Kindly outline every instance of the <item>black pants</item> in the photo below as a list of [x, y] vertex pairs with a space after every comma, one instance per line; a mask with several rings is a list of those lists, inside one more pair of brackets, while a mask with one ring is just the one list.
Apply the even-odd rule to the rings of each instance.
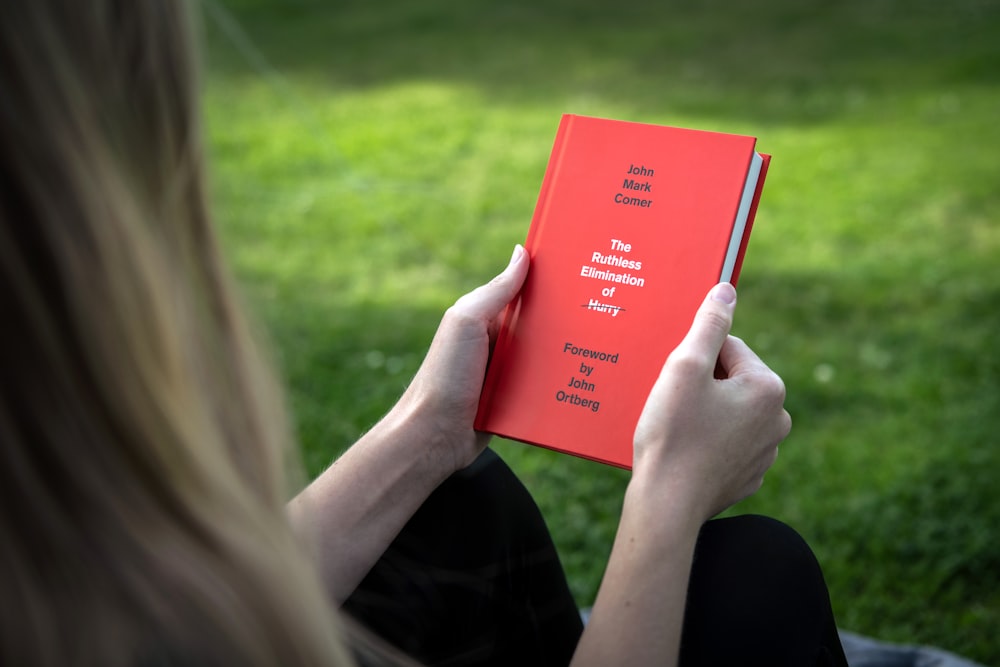
[[[344, 610], [381, 637], [428, 665], [486, 665], [522, 667], [567, 665], [584, 628], [546, 525], [529, 493], [501, 459], [488, 450], [472, 466], [448, 479], [422, 506], [344, 606]], [[681, 665], [754, 665], [781, 666], [846, 665], [823, 576], [811, 550], [793, 529], [765, 517], [738, 517], [708, 522], [699, 536], [689, 590], [681, 652]]]

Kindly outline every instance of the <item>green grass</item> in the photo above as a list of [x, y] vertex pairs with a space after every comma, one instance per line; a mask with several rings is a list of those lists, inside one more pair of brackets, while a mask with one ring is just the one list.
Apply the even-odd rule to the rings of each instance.
[[[441, 313], [458, 296], [493, 275], [524, 236], [560, 113], [571, 112], [752, 134], [775, 156], [743, 272], [736, 330], [785, 378], [795, 426], [762, 490], [735, 511], [771, 513], [805, 534], [824, 566], [841, 626], [888, 640], [937, 644], [988, 664], [1000, 664], [1000, 505], [1000, 361], [995, 342], [1000, 323], [1000, 7], [991, 0], [889, 0], [621, 3], [564, 0], [364, 2], [229, 0], [207, 3], [205, 105], [218, 213], [230, 257], [272, 339], [287, 380], [307, 467], [315, 474], [388, 408], [419, 364]], [[580, 604], [592, 602], [614, 534], [626, 473], [513, 443], [497, 442], [497, 448], [525, 480], [548, 518]]]

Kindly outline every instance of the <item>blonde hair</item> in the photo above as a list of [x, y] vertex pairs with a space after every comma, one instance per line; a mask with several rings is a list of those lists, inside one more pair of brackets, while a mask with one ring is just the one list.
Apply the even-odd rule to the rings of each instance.
[[287, 430], [279, 395], [232, 292], [209, 220], [187, 2], [179, 0], [32, 0], [6, 5], [0, 25], [0, 444], [0, 614], [0, 663], [41, 665], [182, 663], [232, 665], [350, 664], [314, 567], [295, 538], [285, 518]]

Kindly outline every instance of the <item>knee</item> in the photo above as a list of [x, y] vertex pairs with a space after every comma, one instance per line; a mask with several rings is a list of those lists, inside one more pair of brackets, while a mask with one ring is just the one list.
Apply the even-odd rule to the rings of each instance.
[[[699, 537], [690, 581], [683, 642], [685, 656], [717, 655], [718, 660], [690, 664], [736, 664], [729, 661], [739, 655], [769, 656], [768, 660], [741, 664], [814, 664], [814, 657], [835, 630], [827, 589], [819, 564], [807, 543], [794, 529], [775, 519], [750, 515], [710, 521], [704, 527]], [[738, 653], [721, 655], [727, 645]]]
[[811, 548], [798, 532], [783, 522], [769, 517], [757, 515], [741, 515], [707, 522], [700, 533], [696, 550], [696, 559], [707, 558], [713, 560], [723, 560], [740, 568], [758, 568], [769, 569], [777, 567], [786, 572], [789, 566], [811, 569], [818, 566]]
[[762, 607], [771, 607], [776, 601], [786, 614], [822, 602], [828, 595], [820, 566], [808, 544], [793, 528], [779, 521], [764, 516], [748, 515], [710, 521], [703, 528], [696, 548], [689, 589], [691, 602], [711, 600], [714, 608], [724, 607], [739, 615], [750, 614]]

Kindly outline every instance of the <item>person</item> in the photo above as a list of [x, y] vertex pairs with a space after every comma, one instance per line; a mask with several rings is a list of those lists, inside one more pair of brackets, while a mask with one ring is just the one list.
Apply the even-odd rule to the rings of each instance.
[[736, 300], [731, 285], [712, 288], [681, 345], [666, 362], [636, 428], [634, 468], [606, 573], [586, 628], [581, 622], [537, 506], [471, 425], [498, 313], [518, 293], [530, 263], [520, 247], [499, 277], [459, 299], [444, 315], [424, 362], [395, 407], [339, 459], [288, 503], [294, 454], [278, 388], [224, 266], [207, 203], [188, 3], [174, 0], [38, 0], [9, 5], [0, 26], [0, 417], [0, 562], [3, 566], [0, 664], [221, 665], [478, 664], [835, 664], [844, 664], [822, 575], [808, 547], [787, 527], [764, 518], [709, 519], [758, 488], [790, 426], [782, 382], [743, 342], [729, 335]]

